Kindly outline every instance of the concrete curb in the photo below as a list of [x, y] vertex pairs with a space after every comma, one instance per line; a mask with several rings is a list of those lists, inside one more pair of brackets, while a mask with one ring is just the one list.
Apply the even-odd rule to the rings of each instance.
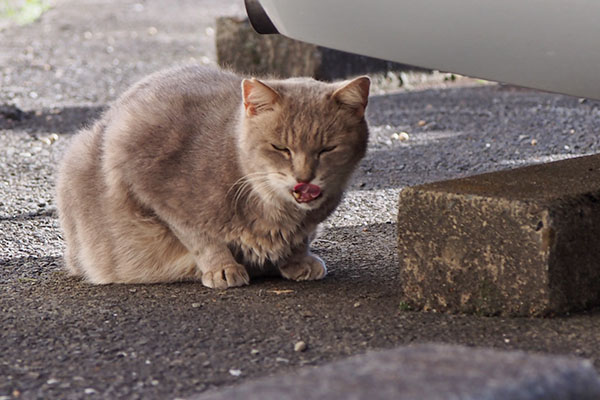
[[600, 304], [600, 245], [600, 156], [596, 155], [417, 186], [401, 191], [398, 218], [398, 238], [402, 288], [404, 300], [415, 309], [511, 316], [527, 315], [542, 316], [588, 308]]
[[334, 80], [363, 74], [392, 71], [423, 70], [419, 68], [330, 49], [290, 39], [281, 35], [259, 35], [252, 29], [248, 20], [239, 18], [221, 17], [216, 20], [216, 44], [217, 58], [219, 65], [232, 69], [238, 73], [263, 76], [268, 75], [274, 75], [282, 78], [297, 76], [310, 76], [320, 80]]
[[377, 352], [371, 352], [315, 368], [306, 368], [294, 373], [270, 377], [194, 397], [195, 400], [254, 400], [277, 399], [302, 400], [336, 399], [355, 400], [361, 399], [376, 400], [390, 399], [403, 400], [455, 400], [464, 399], [507, 400], [595, 400], [600, 398], [600, 379], [589, 361], [581, 359], [535, 355], [514, 351], [509, 352], [444, 345], [418, 345]]

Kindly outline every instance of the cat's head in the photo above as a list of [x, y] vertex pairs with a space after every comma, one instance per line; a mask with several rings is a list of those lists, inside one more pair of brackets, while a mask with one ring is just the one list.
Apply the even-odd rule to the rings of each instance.
[[368, 77], [364, 76], [353, 80], [335, 83], [325, 83], [306, 78], [297, 78], [284, 80], [262, 81], [253, 78], [242, 82], [242, 121], [239, 141], [240, 159], [248, 181], [252, 182], [253, 188], [263, 200], [270, 202], [289, 202], [304, 210], [316, 209], [328, 198], [339, 198], [351, 173], [365, 153], [368, 139], [368, 129], [365, 117], [370, 81]]

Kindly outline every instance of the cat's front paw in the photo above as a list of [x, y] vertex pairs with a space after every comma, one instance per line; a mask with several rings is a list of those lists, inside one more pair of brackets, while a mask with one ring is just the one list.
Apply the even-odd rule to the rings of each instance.
[[216, 268], [202, 273], [201, 280], [203, 285], [210, 288], [225, 289], [231, 287], [243, 286], [249, 284], [249, 276], [246, 270], [242, 265], [236, 264], [231, 264]]
[[318, 280], [324, 278], [327, 272], [327, 269], [323, 260], [315, 255], [310, 254], [297, 261], [293, 261], [279, 268], [282, 276], [287, 279], [299, 281], [308, 280]]

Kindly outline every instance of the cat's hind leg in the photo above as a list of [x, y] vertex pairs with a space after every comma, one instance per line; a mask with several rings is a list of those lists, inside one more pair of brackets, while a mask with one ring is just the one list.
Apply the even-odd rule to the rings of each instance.
[[79, 263], [77, 259], [78, 245], [73, 239], [71, 240], [67, 240], [67, 245], [65, 249], [64, 256], [64, 261], [66, 270], [69, 275], [74, 276], [83, 276], [83, 272]]
[[83, 131], [73, 138], [69, 150], [65, 155], [59, 166], [56, 190], [59, 218], [66, 244], [65, 259], [65, 265], [68, 273], [84, 277], [92, 283], [103, 284], [112, 282], [114, 278], [112, 272], [111, 241], [102, 214], [102, 196], [104, 189], [98, 163], [101, 158], [100, 129], [96, 126], [92, 129]]
[[159, 283], [202, 279], [197, 272], [196, 263], [193, 255], [180, 241], [168, 226], [149, 209], [144, 207], [129, 194], [122, 190], [118, 196], [113, 195], [106, 206], [110, 208], [110, 230], [113, 242], [112, 252], [115, 260], [114, 266], [116, 282], [121, 283]]
[[[91, 283], [100, 284], [105, 284], [114, 282], [112, 257], [110, 247], [110, 243], [106, 235], [98, 231], [100, 228], [96, 225], [93, 230], [77, 224], [73, 221], [69, 221], [68, 218], [62, 217], [61, 220], [66, 247], [64, 255], [64, 260], [66, 269], [69, 275], [83, 277]], [[90, 224], [93, 222], [84, 220], [82, 223]]]
[[63, 259], [67, 273], [72, 276], [82, 276], [83, 273], [77, 259], [77, 255], [79, 244], [77, 240], [77, 235], [75, 222], [68, 216], [61, 212], [59, 215], [60, 224], [62, 228], [62, 235], [66, 245]]

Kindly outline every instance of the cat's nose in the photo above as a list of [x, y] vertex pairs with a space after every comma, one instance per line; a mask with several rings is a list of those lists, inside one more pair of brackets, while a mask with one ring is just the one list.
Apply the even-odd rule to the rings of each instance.
[[314, 171], [306, 169], [308, 170], [299, 171], [295, 171], [295, 177], [297, 182], [300, 183], [310, 183], [315, 177]]
[[308, 183], [312, 181], [315, 177], [315, 172], [317, 164], [316, 159], [305, 154], [299, 153], [293, 159], [293, 173], [295, 178], [297, 182], [302, 183]]

